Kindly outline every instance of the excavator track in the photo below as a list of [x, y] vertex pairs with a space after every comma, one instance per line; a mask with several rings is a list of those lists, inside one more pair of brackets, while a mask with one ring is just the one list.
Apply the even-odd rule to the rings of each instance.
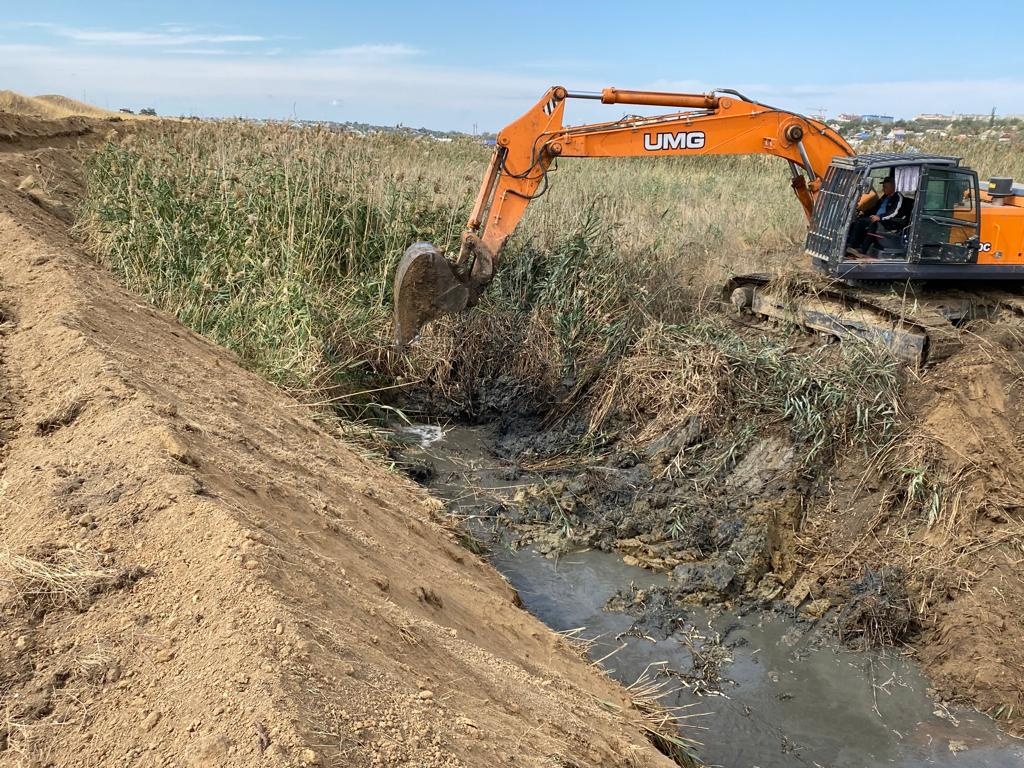
[[812, 278], [775, 279], [763, 273], [733, 277], [723, 288], [723, 302], [736, 311], [786, 322], [842, 340], [858, 339], [882, 346], [904, 363], [917, 367], [944, 360], [962, 347], [961, 325], [975, 319], [999, 320], [1008, 314], [1016, 320], [1024, 319], [1024, 297], [1005, 290], [933, 290], [912, 284], [894, 287], [849, 286], [837, 281], [824, 281]]

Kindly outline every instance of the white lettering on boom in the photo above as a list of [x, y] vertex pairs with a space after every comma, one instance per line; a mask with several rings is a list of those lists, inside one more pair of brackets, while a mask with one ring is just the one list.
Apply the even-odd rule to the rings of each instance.
[[655, 134], [649, 133], [644, 133], [644, 149], [648, 151], [679, 150], [694, 150], [704, 148], [706, 139], [704, 131], [691, 131], [687, 132], [659, 132]]

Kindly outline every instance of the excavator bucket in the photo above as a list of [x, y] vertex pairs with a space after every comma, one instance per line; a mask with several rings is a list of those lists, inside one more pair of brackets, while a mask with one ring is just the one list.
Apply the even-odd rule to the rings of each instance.
[[464, 281], [436, 247], [426, 242], [418, 242], [407, 248], [396, 270], [393, 293], [395, 341], [399, 349], [403, 349], [414, 340], [426, 323], [444, 314], [459, 312], [466, 308], [469, 297], [469, 291]]

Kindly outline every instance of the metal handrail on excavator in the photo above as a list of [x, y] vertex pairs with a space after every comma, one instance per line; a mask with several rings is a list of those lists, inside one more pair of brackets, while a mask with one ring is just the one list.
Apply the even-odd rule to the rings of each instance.
[[[394, 284], [395, 341], [401, 349], [408, 345], [428, 322], [444, 314], [459, 312], [475, 305], [492, 279], [500, 261], [502, 248], [522, 218], [530, 202], [546, 192], [548, 170], [559, 157], [655, 157], [701, 155], [771, 154], [788, 161], [792, 174], [791, 186], [809, 219], [824, 171], [835, 156], [854, 156], [851, 146], [837, 133], [819, 120], [752, 101], [735, 91], [723, 89], [701, 94], [605, 89], [599, 93], [574, 92], [555, 85], [531, 109], [499, 132], [493, 153], [462, 238], [458, 256], [451, 263], [430, 243], [416, 243], [407, 250], [397, 268]], [[617, 121], [564, 126], [565, 103], [572, 99], [599, 100], [603, 103], [669, 107], [685, 110], [656, 116], [627, 116]]]

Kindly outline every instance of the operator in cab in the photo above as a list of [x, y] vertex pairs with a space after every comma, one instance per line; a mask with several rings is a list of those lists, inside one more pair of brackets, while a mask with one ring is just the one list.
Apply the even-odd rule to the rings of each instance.
[[897, 229], [906, 224], [905, 197], [897, 191], [894, 178], [890, 176], [882, 180], [882, 196], [868, 210], [863, 212], [854, 222], [850, 229], [849, 247], [864, 253], [872, 243], [872, 236], [882, 230], [889, 232]]

